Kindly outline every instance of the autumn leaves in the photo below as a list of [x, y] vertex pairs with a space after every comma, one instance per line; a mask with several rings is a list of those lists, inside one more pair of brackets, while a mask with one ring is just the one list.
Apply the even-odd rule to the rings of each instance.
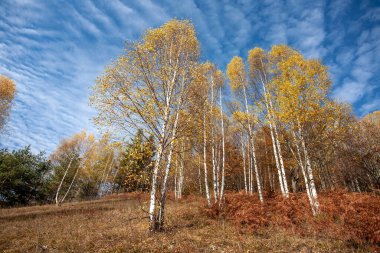
[[0, 76], [0, 131], [1, 131], [6, 123], [15, 94], [16, 90], [16, 86], [13, 80], [12, 80], [5, 76], [1, 75]]
[[[313, 59], [309, 60], [304, 58], [300, 53], [284, 45], [273, 46], [269, 53], [260, 48], [255, 48], [249, 51], [247, 65], [246, 67], [240, 57], [234, 57], [227, 67], [227, 73], [229, 77], [231, 88], [235, 91], [243, 91], [243, 109], [234, 113], [235, 119], [247, 127], [251, 147], [255, 146], [252, 128], [259, 113], [252, 117], [249, 108], [258, 108], [269, 126], [275, 160], [278, 174], [280, 189], [285, 198], [289, 195], [279, 134], [284, 131], [292, 135], [292, 141], [288, 144], [296, 159], [304, 177], [306, 191], [309, 197], [313, 213], [317, 215], [319, 206], [312, 168], [307, 148], [308, 144], [304, 137], [305, 128], [309, 127], [318, 118], [323, 117], [326, 106], [329, 102], [327, 95], [331, 82], [328, 76], [327, 68], [318, 61]], [[256, 172], [258, 191], [260, 195], [259, 176]], [[253, 160], [255, 164], [255, 150], [251, 149]], [[247, 74], [245, 69], [249, 70]]]
[[[298, 52], [286, 46], [274, 46], [268, 53], [258, 47], [249, 52], [247, 64], [242, 58], [235, 56], [228, 65], [226, 73], [238, 105], [231, 112], [234, 118], [230, 119], [223, 111], [222, 90], [226, 77], [211, 63], [199, 63], [199, 43], [193, 25], [187, 21], [172, 20], [158, 28], [148, 30], [140, 41], [132, 42], [126, 49], [125, 53], [106, 69], [95, 85], [91, 102], [100, 112], [94, 121], [100, 126], [127, 134], [142, 129], [147, 136], [153, 136], [156, 148], [156, 153], [152, 175], [150, 206], [150, 226], [152, 230], [160, 229], [164, 223], [165, 200], [168, 189], [168, 180], [171, 173], [173, 154], [178, 149], [179, 143], [190, 142], [189, 152], [198, 153], [203, 160], [204, 186], [209, 205], [211, 204], [211, 192], [208, 187], [211, 182], [215, 202], [222, 203], [225, 185], [225, 141], [226, 117], [229, 125], [235, 125], [239, 128], [243, 153], [247, 149], [252, 164], [251, 179], [255, 178], [260, 201], [264, 201], [261, 172], [256, 156], [256, 141], [259, 122], [269, 126], [281, 193], [288, 198], [289, 192], [286, 177], [286, 165], [283, 159], [280, 135], [284, 132], [291, 133], [293, 139], [289, 144], [293, 150], [303, 174], [313, 213], [318, 213], [318, 204], [317, 195], [304, 132], [313, 119], [319, 116], [326, 103], [326, 96], [330, 83], [326, 69], [319, 61], [306, 59]], [[211, 178], [208, 179], [208, 162], [211, 158]], [[254, 191], [252, 182], [249, 191]]]

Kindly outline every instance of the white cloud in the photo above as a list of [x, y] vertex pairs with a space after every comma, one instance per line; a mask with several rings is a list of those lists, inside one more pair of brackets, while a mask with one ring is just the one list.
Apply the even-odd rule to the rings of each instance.
[[189, 19], [194, 23], [200, 40], [203, 60], [210, 59], [223, 69], [234, 54], [245, 56], [250, 48], [260, 46], [269, 49], [273, 44], [286, 43], [302, 52], [308, 57], [322, 58], [329, 66], [335, 82], [333, 97], [343, 101], [355, 103], [360, 109], [360, 113], [369, 111], [379, 106], [379, 97], [375, 94], [378, 89], [375, 82], [380, 66], [380, 26], [363, 27], [362, 22], [373, 22], [377, 20], [378, 8], [358, 10], [361, 16], [358, 20], [350, 20], [347, 14], [351, 7], [351, 1], [336, 1], [326, 4], [324, 0], [316, 2], [267, 0], [258, 2], [246, 1], [203, 1], [185, 0], [180, 2], [165, 0], [159, 4], [155, 1], [118, 1], [95, 2], [89, 0], [72, 2], [30, 1], [17, 0], [15, 5], [10, 0], [0, 1], [0, 11], [5, 14], [0, 16], [0, 72], [17, 80], [18, 92], [9, 127], [9, 135], [2, 144], [12, 147], [19, 147], [30, 144], [36, 149], [52, 150], [62, 137], [66, 137], [85, 128], [91, 131], [95, 131], [90, 119], [94, 112], [88, 105], [89, 88], [105, 66], [122, 51], [123, 41], [138, 39], [146, 28], [158, 26], [172, 18]]
[[333, 97], [337, 100], [341, 102], [354, 103], [356, 102], [364, 95], [366, 86], [364, 83], [351, 80], [345, 80], [341, 86], [333, 92]]
[[379, 110], [380, 110], [380, 98], [377, 98], [377, 99], [370, 101], [367, 102], [360, 106], [360, 111], [361, 115], [365, 115], [374, 111]]

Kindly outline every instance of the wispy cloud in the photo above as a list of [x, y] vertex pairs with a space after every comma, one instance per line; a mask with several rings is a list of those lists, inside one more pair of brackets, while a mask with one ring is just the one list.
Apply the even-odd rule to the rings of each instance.
[[34, 149], [52, 151], [61, 139], [81, 130], [97, 131], [91, 122], [91, 117], [96, 113], [87, 105], [91, 87], [106, 65], [120, 53], [126, 40], [134, 40], [141, 36], [145, 29], [158, 26], [172, 18], [189, 19], [194, 23], [200, 40], [203, 60], [209, 59], [223, 69], [234, 54], [245, 56], [250, 48], [258, 46], [268, 49], [274, 44], [284, 43], [294, 47], [309, 57], [319, 57], [328, 65], [334, 81], [333, 98], [354, 103], [356, 114], [361, 115], [380, 108], [379, 74], [380, 64], [380, 34], [379, 17], [380, 7], [370, 2], [357, 3], [353, 1], [279, 1], [275, 0], [255, 1], [200, 1], [194, 0], [172, 1], [167, 0], [125, 1], [116, 0], [112, 1], [46, 1], [6, 0], [0, 2], [0, 74], [7, 75], [16, 80], [18, 91], [8, 127], [8, 134], [0, 140], [3, 147], [16, 148], [31, 144]]
[[[379, 58], [380, 52], [380, 26], [374, 26], [362, 31], [361, 32], [356, 40], [355, 46], [337, 53], [336, 61], [341, 67], [341, 76], [345, 75], [346, 76], [341, 83], [336, 86], [333, 95], [336, 99], [354, 104], [357, 111], [360, 115], [364, 115], [372, 111], [380, 108], [380, 90], [378, 70], [380, 67], [380, 62]], [[363, 22], [367, 22], [372, 19], [371, 16], [366, 13], [359, 19]]]

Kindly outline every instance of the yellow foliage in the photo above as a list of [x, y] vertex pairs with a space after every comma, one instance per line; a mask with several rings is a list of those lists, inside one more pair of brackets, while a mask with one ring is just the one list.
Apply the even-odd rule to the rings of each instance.
[[230, 81], [230, 85], [233, 90], [237, 90], [246, 85], [246, 76], [243, 59], [240, 57], [236, 56], [235, 55], [227, 66], [227, 75]]
[[270, 61], [271, 59], [272, 64], [276, 64], [277, 63], [285, 60], [289, 57], [293, 55], [300, 55], [297, 51], [291, 48], [286, 45], [274, 45], [269, 53]]
[[11, 101], [13, 100], [16, 90], [16, 86], [14, 82], [14, 81], [7, 77], [2, 75], [0, 75], [0, 100], [4, 100]]
[[248, 60], [251, 77], [254, 77], [256, 71], [263, 71], [265, 67], [264, 63], [266, 60], [267, 56], [265, 52], [262, 48], [256, 48], [258, 47], [255, 48], [250, 50], [248, 54]]
[[127, 46], [124, 54], [106, 68], [104, 74], [98, 78], [92, 95], [90, 99], [91, 103], [98, 109], [99, 113], [94, 122], [101, 127], [110, 127], [124, 130], [129, 129], [144, 129], [155, 137], [161, 136], [162, 124], [167, 118], [169, 110], [169, 119], [174, 117], [172, 108], [177, 108], [183, 101], [184, 94], [188, 93], [190, 85], [194, 83], [191, 77], [198, 63], [199, 51], [199, 45], [194, 27], [189, 21], [177, 20], [171, 20], [160, 27], [147, 30], [142, 39]]
[[[153, 29], [148, 30], [145, 35], [141, 47], [151, 52], [157, 52], [168, 46], [171, 54], [175, 55], [180, 54], [193, 53], [194, 51], [199, 53], [199, 45], [194, 27], [189, 21], [185, 20], [178, 20], [174, 19], [169, 21], [159, 28]], [[179, 43], [175, 46], [174, 43]]]
[[257, 121], [256, 117], [252, 114], [248, 114], [244, 112], [240, 111], [235, 111], [232, 116], [234, 120], [242, 124], [243, 125], [247, 125], [245, 124], [251, 123], [251, 125], [255, 124]]
[[379, 111], [375, 111], [371, 113], [370, 113], [363, 117], [362, 121], [365, 122], [372, 124], [373, 124], [378, 127], [380, 128], [380, 111], [378, 110]]
[[328, 100], [327, 96], [331, 83], [326, 67], [320, 61], [313, 59], [309, 60], [305, 59], [302, 55], [287, 47], [283, 46], [273, 47], [271, 52], [272, 56], [278, 60], [274, 72], [274, 76], [271, 85], [275, 92], [275, 98], [278, 105], [278, 115], [283, 122], [295, 122], [302, 123], [312, 121], [321, 115], [321, 111]]
[[2, 129], [5, 124], [8, 117], [9, 113], [16, 90], [16, 86], [14, 82], [15, 81], [13, 81], [7, 77], [0, 75], [0, 130]]

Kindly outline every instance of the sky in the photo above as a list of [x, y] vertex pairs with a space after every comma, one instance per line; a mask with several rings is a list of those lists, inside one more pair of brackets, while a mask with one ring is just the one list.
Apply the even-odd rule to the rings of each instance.
[[192, 0], [171, 1], [135, 0], [124, 1], [114, 0], [66, 0], [0, 0], [0, 74], [5, 75], [16, 81], [17, 93], [6, 130], [6, 134], [0, 137], [0, 147], [11, 149], [18, 149], [30, 144], [34, 151], [52, 152], [60, 141], [84, 129], [91, 132], [97, 131], [91, 119], [97, 112], [89, 106], [88, 99], [96, 79], [110, 62], [121, 54], [126, 41], [138, 40], [146, 29], [157, 27], [174, 18], [191, 20], [195, 26], [201, 47], [201, 59], [213, 61], [223, 71], [234, 54], [246, 58], [248, 50], [254, 47], [261, 47], [267, 50], [274, 44], [286, 44], [298, 50], [308, 58], [319, 58], [328, 67], [333, 83], [331, 97], [339, 101], [352, 103], [356, 116], [361, 117], [370, 112], [380, 109], [380, 1], [354, 1], [350, 0], [320, 1], [241, 0], [237, 1], [206, 0], [202, 1]]

